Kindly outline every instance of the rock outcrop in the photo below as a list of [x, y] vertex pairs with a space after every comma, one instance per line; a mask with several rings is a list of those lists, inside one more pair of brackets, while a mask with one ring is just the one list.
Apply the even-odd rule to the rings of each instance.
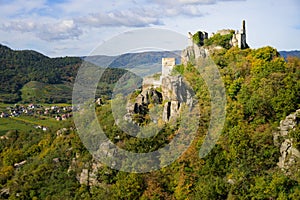
[[280, 147], [280, 154], [279, 161], [277, 164], [280, 168], [288, 174], [292, 174], [292, 169], [295, 164], [300, 161], [300, 153], [298, 149], [294, 147], [293, 142], [293, 138], [289, 136], [290, 131], [294, 131], [299, 122], [299, 118], [300, 110], [297, 110], [295, 113], [288, 115], [285, 119], [281, 121], [277, 131], [273, 133], [274, 139], [274, 144], [279, 147]]
[[187, 48], [182, 51], [181, 56], [181, 63], [185, 65], [187, 65], [188, 62], [193, 62], [199, 58], [205, 58], [209, 55], [208, 50], [203, 47], [193, 43], [192, 46], [188, 46]]
[[185, 104], [191, 107], [193, 103], [192, 94], [192, 92], [187, 86], [184, 82], [182, 77], [178, 75], [179, 76], [168, 76], [163, 78], [162, 81], [162, 98], [165, 102], [164, 104], [163, 117], [162, 115], [163, 121], [168, 121], [177, 117], [179, 114], [183, 105]]
[[161, 104], [162, 102], [162, 95], [163, 94], [154, 88], [150, 87], [148, 88], [144, 88], [140, 94], [133, 100], [135, 101], [129, 101], [127, 104], [126, 108], [127, 112], [124, 118], [127, 121], [132, 121], [132, 118], [134, 114], [144, 115], [148, 114], [149, 110], [148, 106], [151, 104]]
[[79, 156], [75, 156], [77, 157], [73, 159], [70, 166], [69, 165], [68, 173], [72, 172], [72, 171], [76, 173], [76, 178], [80, 184], [90, 186], [98, 186], [102, 184], [101, 180], [98, 179], [98, 171], [102, 169], [104, 165], [94, 160], [92, 162], [83, 164], [83, 163], [78, 160]]
[[[163, 106], [162, 117], [163, 122], [168, 122], [172, 119], [175, 119], [179, 114], [183, 105], [187, 105], [191, 107], [193, 103], [192, 94], [192, 90], [184, 82], [182, 76], [178, 75], [174, 76], [166, 76], [162, 77], [161, 92], [156, 89], [151, 87], [143, 90], [134, 100], [135, 101], [128, 102], [127, 107], [127, 113], [123, 118], [128, 121], [132, 121], [132, 117], [137, 114], [144, 116], [150, 113], [149, 105], [159, 105]], [[155, 122], [158, 120], [154, 118]]]

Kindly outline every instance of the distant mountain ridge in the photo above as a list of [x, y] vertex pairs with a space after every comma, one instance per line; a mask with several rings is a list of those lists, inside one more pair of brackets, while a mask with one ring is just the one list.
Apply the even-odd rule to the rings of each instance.
[[298, 50], [295, 50], [291, 51], [279, 51], [280, 55], [286, 59], [287, 59], [287, 57], [291, 56], [292, 57], [296, 57], [300, 58], [300, 51]]
[[167, 57], [176, 57], [176, 63], [179, 64], [180, 62], [180, 57], [181, 51], [177, 50], [175, 51], [154, 51], [135, 53], [128, 53], [122, 54], [118, 56], [110, 56], [102, 55], [90, 56], [84, 57], [84, 60], [103, 67], [118, 68], [126, 69], [143, 76], [152, 74], [161, 71], [161, 62], [162, 58]]

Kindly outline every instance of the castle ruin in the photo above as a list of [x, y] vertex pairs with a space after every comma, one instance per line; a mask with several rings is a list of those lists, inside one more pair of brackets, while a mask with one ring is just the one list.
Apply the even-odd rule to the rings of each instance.
[[[142, 114], [144, 111], [149, 109], [148, 106], [150, 102], [154, 102], [157, 104], [163, 104], [163, 110], [162, 119], [164, 122], [168, 122], [173, 119], [179, 116], [183, 104], [184, 105], [192, 106], [193, 102], [192, 97], [192, 92], [184, 82], [182, 77], [180, 75], [172, 76], [172, 71], [176, 64], [175, 58], [162, 58], [161, 75], [157, 74], [153, 76], [144, 78], [141, 93], [136, 97], [136, 102], [128, 104], [126, 119], [130, 119], [131, 115], [139, 113]], [[197, 60], [199, 58], [206, 58], [209, 54], [210, 48], [218, 49], [223, 47], [219, 46], [205, 47], [204, 44], [206, 39], [209, 39], [207, 31], [198, 31], [196, 34], [188, 33], [189, 39], [189, 46], [181, 52], [181, 61], [185, 66], [188, 62]], [[230, 41], [230, 46], [238, 47], [242, 49], [248, 48], [246, 41], [246, 28], [245, 19], [242, 22], [242, 27], [240, 31], [235, 31], [228, 29], [219, 30], [216, 34], [225, 35], [232, 34], [232, 37]], [[161, 88], [161, 91], [155, 90], [155, 88]]]
[[[147, 106], [152, 102], [156, 102], [158, 104], [164, 103], [163, 106], [162, 120], [165, 122], [169, 122], [170, 120], [175, 119], [179, 114], [183, 104], [192, 105], [192, 93], [189, 89], [185, 84], [182, 77], [180, 75], [172, 76], [172, 71], [176, 64], [176, 58], [162, 58], [162, 68], [160, 77], [145, 77], [143, 80], [142, 92], [138, 96], [136, 102], [127, 106], [128, 113], [125, 118], [129, 120], [133, 113], [139, 113], [144, 110], [147, 110]], [[154, 89], [160, 87], [162, 88], [160, 92]]]
[[197, 33], [193, 35], [190, 31], [188, 34], [189, 34], [189, 46], [191, 46], [195, 40], [199, 42], [198, 45], [203, 46], [204, 44], [204, 40], [207, 39], [208, 39], [208, 33], [204, 31], [198, 31]]
[[176, 64], [176, 59], [174, 58], [162, 58], [162, 64], [161, 75], [159, 78], [155, 77], [147, 77], [143, 78], [143, 82], [142, 89], [144, 90], [151, 87], [153, 88], [157, 88], [161, 86], [162, 84], [162, 79], [165, 77], [170, 76], [173, 69]]
[[[231, 43], [232, 46], [236, 46], [242, 49], [248, 48], [248, 46], [246, 42], [246, 24], [245, 20], [243, 20], [241, 29], [234, 32], [233, 36], [230, 43]], [[195, 45], [201, 46], [200, 47], [204, 45], [204, 40], [209, 38], [208, 35], [208, 33], [204, 31], [199, 31], [193, 35], [191, 32], [188, 32], [188, 46], [192, 46], [195, 44], [195, 40], [199, 42]], [[229, 29], [223, 29], [217, 31], [216, 34], [224, 35], [231, 34], [233, 30]], [[211, 33], [213, 34], [209, 37], [213, 37], [215, 34], [216, 33]]]
[[236, 46], [240, 48], [241, 49], [245, 49], [249, 47], [247, 43], [246, 42], [246, 29], [245, 20], [243, 20], [242, 23], [242, 27], [240, 31], [237, 30], [233, 36], [231, 42], [232, 46]]
[[[182, 51], [181, 56], [181, 63], [185, 65], [189, 62], [193, 62], [193, 61], [198, 59], [199, 58], [205, 58], [209, 55], [209, 51], [210, 47], [205, 47], [204, 45], [205, 39], [209, 39], [210, 37], [214, 37], [215, 33], [214, 33], [209, 37], [208, 36], [207, 32], [203, 31], [198, 31], [197, 33], [193, 34], [190, 32], [188, 32], [188, 47]], [[230, 41], [230, 45], [235, 47], [239, 47], [241, 49], [245, 49], [249, 47], [246, 41], [246, 24], [244, 19], [242, 22], [242, 27], [240, 31], [234, 31], [230, 29], [226, 29], [218, 30], [216, 34], [225, 35], [231, 34], [233, 33], [232, 37]], [[223, 48], [220, 46], [215, 46], [212, 48], [217, 49]]]

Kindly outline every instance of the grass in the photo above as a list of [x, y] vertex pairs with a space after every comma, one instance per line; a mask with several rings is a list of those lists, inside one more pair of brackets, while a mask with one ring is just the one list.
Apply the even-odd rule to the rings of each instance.
[[48, 84], [42, 83], [35, 81], [31, 81], [24, 85], [22, 89], [21, 88], [22, 96], [22, 101], [27, 103], [31, 102], [35, 103], [36, 102], [66, 102], [71, 101], [72, 89], [72, 85], [68, 84]]
[[5, 135], [8, 131], [15, 130], [29, 131], [35, 128], [30, 124], [21, 121], [17, 121], [12, 118], [0, 118], [0, 136]]
[[43, 103], [38, 105], [42, 105], [44, 107], [49, 107], [53, 106], [64, 107], [72, 106], [72, 104], [65, 103], [61, 103], [49, 104], [48, 104]]
[[13, 106], [13, 104], [8, 104], [0, 103], [0, 112], [6, 112], [7, 111], [6, 108], [10, 106]]
[[51, 118], [43, 116], [38, 117], [30, 116], [22, 116], [13, 118], [12, 119], [16, 121], [20, 121], [25, 123], [30, 124], [33, 126], [38, 125], [44, 126], [52, 129], [56, 129], [64, 126], [67, 122], [68, 121], [58, 121], [53, 118]]
[[69, 122], [70, 124], [71, 119], [64, 121], [57, 121], [53, 118], [51, 118], [43, 116], [38, 117], [30, 116], [19, 116], [21, 117], [4, 118], [0, 118], [0, 136], [4, 135], [9, 131], [13, 130], [26, 131], [26, 132], [34, 129], [36, 128], [33, 127], [38, 125], [46, 127], [52, 130], [56, 130], [60, 128], [66, 127]]

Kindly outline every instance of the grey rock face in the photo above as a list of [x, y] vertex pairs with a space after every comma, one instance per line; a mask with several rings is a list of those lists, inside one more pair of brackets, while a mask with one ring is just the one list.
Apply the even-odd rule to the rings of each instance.
[[103, 168], [103, 164], [98, 162], [94, 160], [93, 161], [89, 163], [85, 163], [85, 164], [82, 169], [80, 165], [80, 162], [75, 158], [73, 158], [72, 162], [68, 170], [68, 174], [69, 173], [72, 171], [76, 172], [76, 178], [80, 184], [84, 185], [93, 186], [98, 186], [102, 184], [102, 182], [98, 180], [97, 175], [99, 170]]
[[187, 48], [182, 51], [181, 56], [181, 60], [182, 64], [187, 65], [188, 62], [192, 62], [197, 59], [200, 58], [205, 58], [209, 55], [208, 50], [203, 47], [193, 43], [192, 46], [188, 46]]
[[181, 108], [183, 104], [187, 104], [191, 107], [193, 102], [191, 91], [184, 82], [182, 77], [180, 76], [167, 76], [169, 77], [164, 77], [162, 80], [162, 96], [164, 101], [168, 101], [164, 104], [163, 119], [164, 121], [168, 121], [173, 118], [175, 118], [179, 115]]
[[132, 117], [134, 114], [138, 114], [145, 115], [149, 111], [148, 107], [151, 103], [154, 104], [161, 104], [163, 98], [161, 93], [153, 88], [146, 88], [134, 99], [136, 100], [132, 102], [128, 102], [126, 108], [127, 112], [124, 117], [124, 120], [128, 121], [132, 121]]
[[192, 106], [193, 102], [191, 89], [184, 83], [183, 78], [179, 75], [175, 76], [166, 76], [162, 77], [161, 92], [158, 91], [152, 88], [148, 88], [143, 90], [136, 98], [134, 102], [129, 102], [127, 105], [127, 113], [123, 118], [128, 121], [132, 121], [131, 119], [134, 114], [143, 114], [141, 115], [147, 114], [149, 111], [148, 105], [153, 104], [158, 105], [163, 103], [163, 109], [162, 118], [165, 123], [171, 120], [176, 118], [179, 114], [183, 105], [187, 105], [190, 107]]
[[[274, 143], [276, 146], [280, 147], [280, 152], [281, 156], [279, 157], [279, 161], [277, 164], [280, 168], [288, 174], [291, 174], [291, 169], [295, 163], [300, 161], [300, 154], [299, 150], [294, 147], [293, 144], [293, 138], [288, 137], [288, 133], [293, 130], [295, 130], [296, 127], [299, 122], [297, 115], [300, 114], [300, 110], [297, 110], [295, 113], [291, 114], [281, 121], [277, 131], [273, 133]], [[283, 140], [282, 144], [279, 140]]]

